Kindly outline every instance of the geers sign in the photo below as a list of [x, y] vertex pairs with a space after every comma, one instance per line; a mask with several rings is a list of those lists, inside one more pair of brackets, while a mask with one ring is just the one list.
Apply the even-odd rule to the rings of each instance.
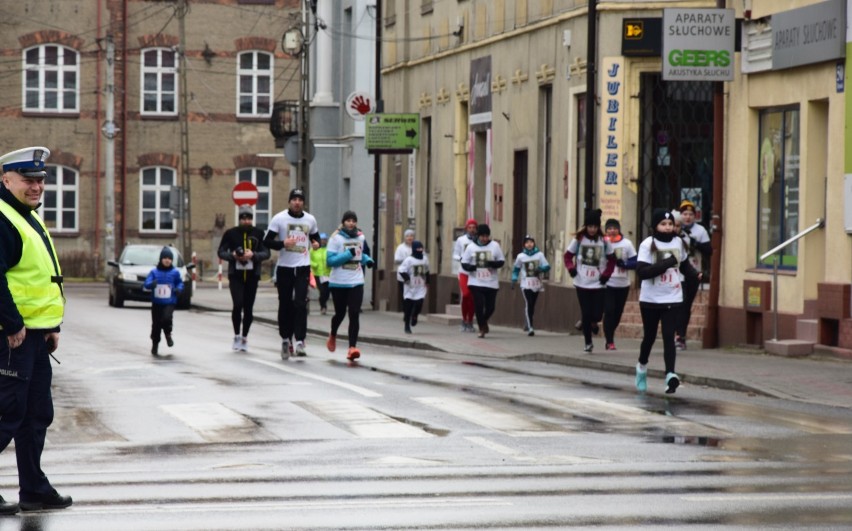
[[663, 68], [662, 75], [664, 80], [719, 81], [731, 81], [734, 77], [733, 65], [735, 44], [735, 11], [731, 9], [663, 9]]

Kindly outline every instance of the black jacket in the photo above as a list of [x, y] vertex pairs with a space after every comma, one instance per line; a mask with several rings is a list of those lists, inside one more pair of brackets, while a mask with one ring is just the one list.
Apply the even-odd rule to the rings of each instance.
[[251, 250], [254, 254], [252, 260], [254, 267], [252, 271], [256, 276], [260, 276], [261, 272], [261, 262], [270, 258], [270, 250], [263, 243], [264, 234], [262, 230], [256, 227], [251, 227], [246, 230], [241, 225], [227, 230], [223, 235], [218, 250], [218, 256], [223, 260], [227, 260], [229, 264], [228, 269], [228, 275], [234, 275], [246, 271], [236, 269], [237, 260], [233, 257], [232, 253], [239, 248]]

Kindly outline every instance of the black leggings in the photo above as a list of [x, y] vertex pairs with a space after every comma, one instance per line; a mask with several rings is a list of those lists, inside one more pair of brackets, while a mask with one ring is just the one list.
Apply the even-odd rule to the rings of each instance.
[[474, 300], [475, 314], [478, 326], [480, 330], [487, 325], [490, 318], [495, 310], [495, 306], [498, 289], [479, 286], [468, 285]]
[[522, 291], [525, 301], [525, 325], [529, 330], [533, 330], [533, 321], [536, 304], [539, 292], [525, 289]]
[[330, 288], [331, 295], [334, 307], [334, 314], [331, 320], [331, 335], [336, 336], [339, 328], [348, 311], [349, 320], [348, 333], [349, 347], [356, 347], [360, 328], [360, 313], [363, 300], [364, 285], [353, 286], [348, 288], [334, 287]]
[[323, 282], [317, 282], [319, 293], [319, 300], [320, 308], [323, 309], [327, 308], [327, 303], [329, 299], [330, 295], [329, 286], [329, 281]]
[[152, 325], [151, 338], [154, 343], [160, 342], [161, 332], [167, 336], [171, 335], [173, 328], [173, 315], [175, 308], [175, 304], [168, 304], [164, 305], [158, 304], [151, 304]]
[[630, 289], [629, 287], [618, 288], [606, 287], [604, 299], [604, 321], [603, 325], [606, 343], [614, 343], [614, 334], [620, 322]]
[[403, 300], [404, 320], [406, 327], [412, 326], [412, 321], [416, 322], [417, 318], [422, 310], [424, 299], [406, 299]]
[[579, 303], [581, 311], [582, 327], [585, 343], [589, 345], [592, 341], [592, 325], [599, 322], [602, 319], [604, 306], [604, 288], [598, 289], [576, 288]]
[[683, 303], [676, 331], [677, 335], [684, 339], [686, 338], [687, 330], [691, 315], [691, 308], [698, 291], [700, 280], [694, 277], [686, 277], [682, 283], [683, 291]]
[[640, 348], [639, 362], [644, 365], [648, 363], [651, 350], [655, 342], [659, 325], [662, 323], [662, 333], [665, 367], [666, 373], [675, 372], [676, 352], [674, 337], [680, 311], [682, 307], [680, 303], [667, 305], [640, 303], [640, 308], [643, 324], [643, 338]]
[[238, 272], [229, 276], [229, 288], [233, 304], [232, 313], [232, 322], [235, 335], [240, 335], [240, 326], [242, 323], [242, 336], [247, 338], [253, 319], [253, 307], [255, 302], [258, 286], [259, 278], [253, 271]]
[[296, 341], [304, 341], [307, 330], [307, 302], [310, 270], [310, 266], [302, 266], [294, 268], [278, 266], [276, 272], [276, 282], [279, 303], [278, 316], [279, 336], [285, 340], [290, 340], [293, 335]]

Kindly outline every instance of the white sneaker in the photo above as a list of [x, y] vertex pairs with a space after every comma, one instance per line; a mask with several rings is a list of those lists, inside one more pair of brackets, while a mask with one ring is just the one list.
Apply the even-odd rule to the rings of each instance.
[[281, 355], [281, 359], [287, 361], [290, 357], [290, 341], [288, 340], [283, 340], [282, 342]]
[[302, 357], [306, 356], [306, 351], [305, 346], [303, 341], [297, 341], [295, 344], [295, 355], [298, 357]]
[[247, 352], [247, 338], [245, 337], [241, 337], [240, 340], [239, 351], [243, 352]]
[[241, 336], [237, 335], [235, 335], [233, 341], [232, 346], [232, 350], [236, 351], [240, 349], [241, 341]]

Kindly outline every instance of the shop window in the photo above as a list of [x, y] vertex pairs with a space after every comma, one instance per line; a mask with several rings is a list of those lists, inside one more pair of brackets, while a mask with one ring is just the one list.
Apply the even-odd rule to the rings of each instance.
[[[797, 108], [769, 109], [760, 112], [759, 137], [758, 188], [758, 257], [795, 235], [799, 232], [799, 213], [800, 190], [799, 169], [800, 165], [799, 146], [799, 132], [800, 112]], [[779, 267], [796, 269], [798, 260], [798, 243], [792, 243], [778, 253]], [[764, 266], [772, 266], [774, 258], [770, 257], [757, 265]]]

